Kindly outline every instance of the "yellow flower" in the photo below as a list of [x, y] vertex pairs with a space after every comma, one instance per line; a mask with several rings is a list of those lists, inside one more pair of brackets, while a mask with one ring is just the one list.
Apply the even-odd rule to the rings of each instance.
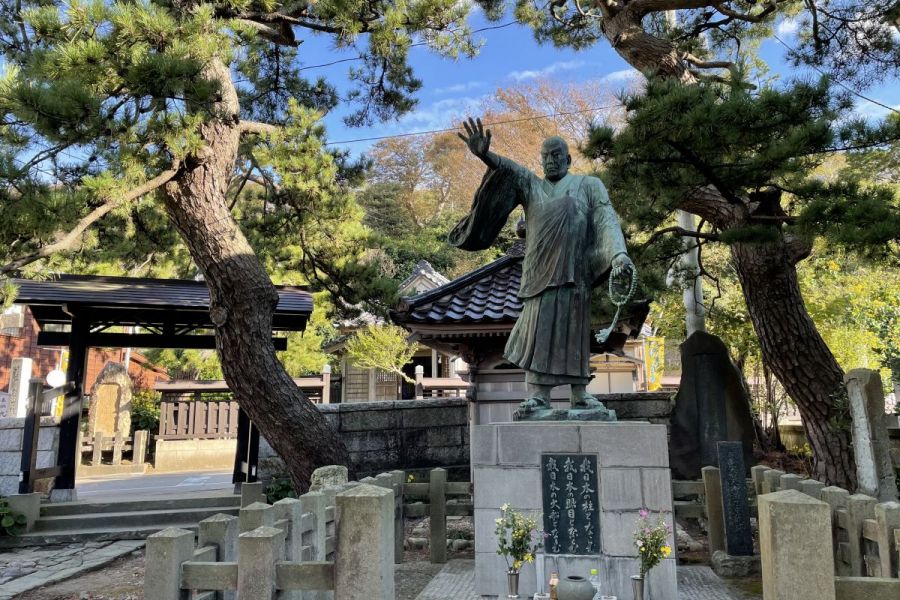
[[532, 562], [534, 559], [533, 555], [530, 553], [526, 553], [524, 557], [524, 560], [527, 562]]
[[515, 571], [519, 571], [522, 565], [522, 561], [518, 560], [514, 560], [513, 565], [513, 570]]
[[494, 520], [497, 525], [501, 524], [502, 520], [503, 519], [498, 518]]
[[666, 545], [661, 547], [661, 551], [663, 555], [663, 556], [668, 557], [671, 553], [671, 549], [670, 547]]
[[414, 480], [414, 476], [413, 474], [409, 474], [407, 478], [407, 482], [413, 482]]

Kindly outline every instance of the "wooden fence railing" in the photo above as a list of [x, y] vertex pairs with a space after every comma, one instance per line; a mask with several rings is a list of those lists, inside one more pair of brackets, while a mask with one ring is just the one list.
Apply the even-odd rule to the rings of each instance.
[[161, 401], [160, 406], [160, 418], [157, 439], [209, 439], [232, 438], [237, 436], [239, 407], [237, 402], [233, 401], [186, 402], [180, 401]]
[[[154, 390], [161, 392], [163, 396], [163, 401], [200, 401], [205, 396], [230, 394], [230, 389], [224, 380], [171, 380], [173, 381], [157, 382], [154, 386]], [[321, 374], [292, 379], [296, 385], [303, 390], [306, 395], [312, 402], [325, 404], [330, 403], [331, 373], [331, 365], [325, 364]]]
[[193, 532], [173, 527], [147, 537], [144, 597], [148, 600], [172, 600], [212, 592], [215, 598], [249, 600], [272, 600], [276, 598], [307, 598], [301, 593], [312, 591], [332, 591], [334, 600], [394, 600], [393, 563], [402, 561], [402, 497], [403, 473], [398, 471], [305, 494], [298, 499], [283, 499], [271, 505], [258, 501], [261, 497], [262, 484], [245, 484], [242, 488], [242, 507], [238, 517], [221, 514], [200, 521], [196, 547]]
[[29, 384], [28, 407], [24, 426], [20, 469], [22, 477], [19, 486], [19, 494], [28, 494], [34, 491], [35, 480], [56, 477], [62, 473], [63, 467], [57, 465], [40, 469], [36, 468], [38, 455], [38, 443], [44, 402], [54, 399], [63, 394], [68, 396], [75, 388], [74, 382], [68, 382], [62, 386], [43, 391], [43, 380], [39, 378], [31, 378]]
[[419, 400], [429, 397], [464, 397], [470, 383], [458, 377], [449, 377], [445, 378], [437, 377], [424, 377], [424, 368], [420, 365], [415, 368], [415, 398]]

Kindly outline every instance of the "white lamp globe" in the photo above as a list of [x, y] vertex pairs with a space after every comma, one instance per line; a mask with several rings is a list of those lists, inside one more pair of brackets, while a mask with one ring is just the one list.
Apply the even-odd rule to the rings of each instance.
[[54, 388], [59, 387], [65, 384], [66, 380], [66, 375], [63, 371], [58, 369], [54, 369], [47, 374], [46, 379], [47, 384]]

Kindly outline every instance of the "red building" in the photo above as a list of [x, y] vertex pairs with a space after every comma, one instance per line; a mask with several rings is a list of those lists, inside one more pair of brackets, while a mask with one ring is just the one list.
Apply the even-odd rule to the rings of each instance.
[[[61, 355], [65, 348], [37, 347], [37, 335], [40, 330], [28, 307], [16, 305], [2, 315], [0, 334], [0, 391], [4, 392], [8, 390], [12, 360], [18, 358], [32, 358], [32, 376], [44, 378], [51, 371], [61, 367]], [[130, 353], [128, 370], [136, 387], [152, 389], [155, 382], [168, 381], [169, 377], [164, 370], [149, 364], [147, 358], [132, 349]], [[120, 348], [111, 349], [91, 348], [88, 355], [85, 385], [84, 389], [89, 392], [92, 388], [98, 375], [107, 362], [124, 362], [128, 350]]]

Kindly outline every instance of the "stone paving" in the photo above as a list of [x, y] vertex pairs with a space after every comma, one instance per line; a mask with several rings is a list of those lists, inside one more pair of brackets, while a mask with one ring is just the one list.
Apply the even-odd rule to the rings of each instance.
[[145, 540], [128, 540], [122, 541], [88, 542], [63, 545], [26, 547], [8, 550], [0, 553], [0, 600], [8, 600], [29, 590], [57, 582], [85, 572], [100, 568], [144, 546]]
[[[735, 589], [716, 575], [708, 566], [678, 566], [677, 571], [679, 599], [684, 600], [759, 600], [760, 596], [754, 595]], [[474, 560], [450, 560], [419, 595], [415, 600], [474, 600], [478, 598], [475, 594], [474, 583]]]

